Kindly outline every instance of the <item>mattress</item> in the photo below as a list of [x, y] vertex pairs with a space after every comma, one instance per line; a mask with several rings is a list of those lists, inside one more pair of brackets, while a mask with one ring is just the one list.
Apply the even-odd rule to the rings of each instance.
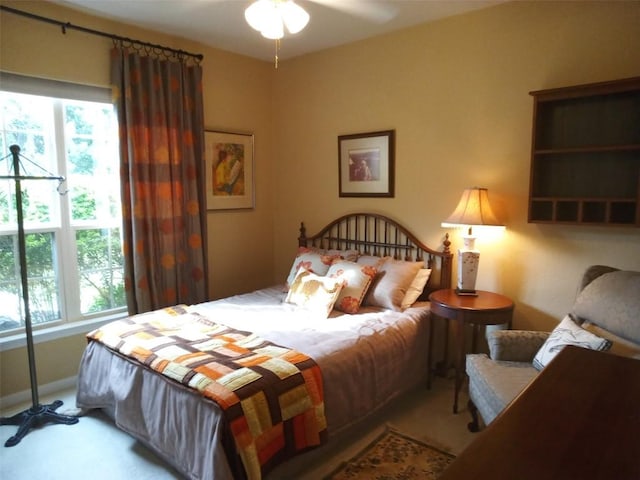
[[[271, 342], [303, 352], [315, 360], [322, 372], [329, 438], [363, 419], [404, 392], [426, 381], [429, 326], [429, 303], [419, 302], [402, 312], [364, 306], [358, 314], [345, 314], [335, 311], [327, 318], [321, 318], [311, 312], [283, 302], [284, 294], [280, 285], [248, 293], [189, 307], [212, 320], [239, 330], [250, 331]], [[113, 419], [117, 426], [139, 439], [189, 479], [225, 480], [234, 478], [233, 472], [239, 468], [237, 457], [225, 455], [225, 448], [233, 450], [233, 442], [220, 408], [212, 401], [189, 389], [94, 341], [88, 344], [81, 361], [78, 380], [77, 406], [84, 409], [103, 408]]]

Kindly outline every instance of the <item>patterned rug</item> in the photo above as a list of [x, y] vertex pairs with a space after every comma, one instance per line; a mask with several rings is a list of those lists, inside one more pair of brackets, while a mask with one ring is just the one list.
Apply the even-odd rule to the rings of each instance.
[[354, 480], [432, 480], [437, 479], [447, 466], [455, 459], [454, 455], [403, 434], [387, 426], [385, 431], [362, 451], [349, 461], [343, 464], [335, 471], [325, 478], [325, 480]]

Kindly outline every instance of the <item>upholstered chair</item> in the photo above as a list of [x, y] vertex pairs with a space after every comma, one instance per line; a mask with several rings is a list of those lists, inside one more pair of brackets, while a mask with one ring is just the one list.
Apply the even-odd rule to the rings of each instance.
[[[485, 425], [491, 423], [526, 386], [534, 380], [543, 366], [534, 363], [552, 332], [509, 330], [496, 330], [486, 333], [490, 354], [469, 354], [466, 358], [466, 369], [469, 379], [469, 410], [473, 419], [468, 426], [470, 431], [479, 431], [479, 413]], [[578, 329], [605, 341], [597, 343], [599, 349], [608, 349], [611, 353], [640, 358], [640, 272], [624, 271], [612, 267], [595, 265], [588, 268], [584, 273], [578, 287], [578, 292], [570, 316], [576, 323]]]

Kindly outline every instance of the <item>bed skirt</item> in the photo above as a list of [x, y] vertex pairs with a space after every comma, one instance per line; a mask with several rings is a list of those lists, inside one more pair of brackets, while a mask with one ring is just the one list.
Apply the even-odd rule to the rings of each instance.
[[95, 342], [90, 342], [83, 355], [82, 363], [85, 367], [80, 370], [78, 380], [77, 406], [84, 409], [102, 408], [113, 419], [116, 425], [136, 438], [155, 452], [187, 478], [202, 480], [234, 480], [225, 452], [232, 444], [233, 440], [225, 427], [221, 410], [216, 403], [205, 398], [200, 394], [178, 384], [118, 354]]

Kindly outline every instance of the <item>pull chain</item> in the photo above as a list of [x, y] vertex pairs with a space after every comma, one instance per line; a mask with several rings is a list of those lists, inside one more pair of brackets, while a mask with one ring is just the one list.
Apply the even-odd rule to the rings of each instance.
[[280, 47], [280, 39], [275, 39], [275, 56], [274, 61], [275, 65], [275, 69], [278, 69], [278, 61], [279, 59], [278, 54]]

